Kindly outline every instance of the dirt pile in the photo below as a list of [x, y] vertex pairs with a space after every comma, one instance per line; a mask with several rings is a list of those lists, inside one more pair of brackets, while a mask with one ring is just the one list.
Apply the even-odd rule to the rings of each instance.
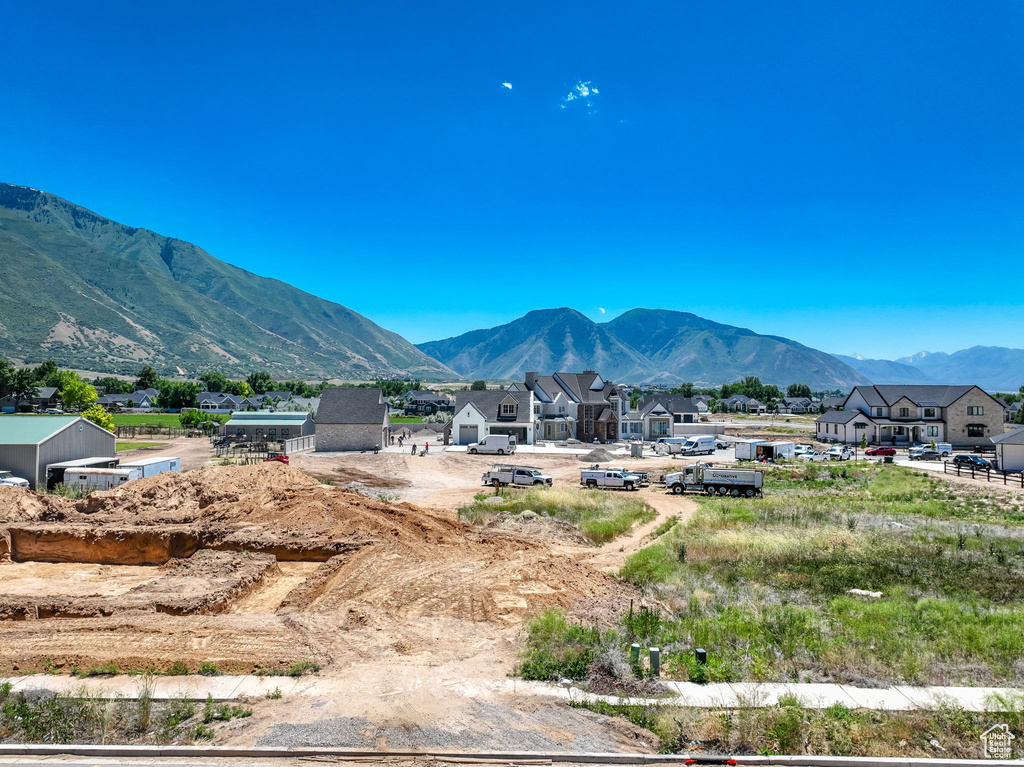
[[607, 450], [603, 448], [597, 448], [577, 459], [581, 462], [594, 463], [601, 463], [615, 460], [615, 456], [613, 455]]

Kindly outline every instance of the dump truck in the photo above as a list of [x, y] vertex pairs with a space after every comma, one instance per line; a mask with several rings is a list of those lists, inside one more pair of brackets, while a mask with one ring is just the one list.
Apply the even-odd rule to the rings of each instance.
[[495, 464], [486, 472], [482, 476], [482, 484], [496, 487], [510, 485], [533, 486], [552, 486], [552, 478], [534, 467], [502, 464]]
[[761, 493], [763, 485], [763, 473], [757, 470], [716, 468], [706, 464], [699, 463], [683, 467], [682, 471], [664, 475], [663, 481], [667, 488], [677, 495], [686, 492], [704, 492], [709, 495], [730, 495], [734, 497], [744, 496], [749, 498]]

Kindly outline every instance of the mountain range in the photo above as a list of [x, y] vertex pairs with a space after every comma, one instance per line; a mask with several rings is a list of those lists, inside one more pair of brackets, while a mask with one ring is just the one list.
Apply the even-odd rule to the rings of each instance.
[[921, 352], [892, 361], [865, 358], [858, 355], [853, 356], [833, 355], [839, 360], [863, 374], [877, 384], [956, 384], [973, 383], [989, 391], [1016, 392], [1024, 382], [1024, 349], [999, 347], [977, 346], [951, 353], [937, 352]]
[[0, 183], [0, 263], [4, 276], [0, 284], [0, 355], [29, 364], [51, 359], [62, 365], [103, 372], [131, 374], [149, 363], [165, 374], [192, 375], [214, 368], [231, 375], [263, 370], [278, 378], [371, 378], [400, 375], [434, 380], [451, 379], [452, 372], [401, 337], [342, 305], [314, 296], [278, 280], [261, 277], [218, 260], [193, 244], [115, 222], [51, 194], [21, 186]]
[[419, 344], [420, 349], [465, 377], [506, 380], [521, 379], [526, 371], [562, 371], [594, 369], [610, 380], [635, 383], [688, 381], [703, 385], [718, 385], [757, 375], [765, 383], [783, 385], [801, 381], [817, 388], [846, 388], [869, 382], [867, 378], [833, 356], [782, 337], [761, 335], [746, 329], [716, 323], [689, 313], [667, 310], [633, 309], [606, 323], [597, 323], [572, 308], [535, 310], [514, 321], [491, 329], [476, 330], [448, 339]]

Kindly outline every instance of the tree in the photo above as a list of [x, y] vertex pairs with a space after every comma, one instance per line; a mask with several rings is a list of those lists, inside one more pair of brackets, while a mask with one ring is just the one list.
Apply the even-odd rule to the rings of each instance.
[[1024, 408], [1020, 408], [1015, 416], [1014, 423], [1019, 424], [1024, 424]]
[[694, 396], [694, 384], [690, 382], [685, 382], [670, 390], [668, 394], [680, 394], [688, 398]]
[[486, 386], [486, 381], [482, 380], [474, 380], [470, 387], [470, 391], [485, 391], [487, 387]]
[[192, 408], [182, 410], [179, 416], [179, 422], [182, 427], [199, 427], [201, 424], [210, 422], [222, 424], [227, 422], [231, 416], [223, 414], [208, 413], [198, 409]]
[[48, 360], [33, 370], [35, 380], [39, 383], [43, 382], [51, 375], [58, 372], [58, 367], [53, 360]]
[[111, 432], [115, 432], [115, 427], [113, 418], [101, 405], [94, 405], [81, 413], [82, 417]]
[[29, 402], [38, 395], [38, 384], [34, 370], [26, 368], [15, 371], [12, 378], [11, 385], [11, 394], [19, 404], [22, 402]]
[[868, 443], [866, 434], [862, 434], [862, 436], [860, 442], [860, 448], [863, 450], [867, 448], [868, 447]]
[[93, 385], [98, 389], [102, 389], [105, 394], [129, 394], [133, 392], [134, 388], [131, 381], [126, 380], [113, 377], [98, 377], [93, 381]]
[[262, 371], [252, 373], [247, 377], [246, 382], [255, 394], [263, 394], [268, 391], [273, 389], [275, 385], [274, 381], [268, 373]]
[[203, 386], [205, 391], [214, 392], [226, 392], [229, 387], [230, 383], [227, 377], [223, 374], [217, 371], [208, 371], [200, 376], [199, 380]]
[[805, 384], [790, 384], [787, 388], [786, 396], [792, 398], [803, 397], [810, 399], [812, 395], [809, 385]]
[[63, 404], [66, 409], [79, 410], [83, 410], [94, 404], [98, 398], [97, 390], [90, 384], [75, 377], [78, 380], [72, 380], [65, 384], [61, 390], [61, 395]]
[[0, 359], [0, 397], [6, 396], [10, 393], [15, 371], [7, 360]]
[[160, 389], [161, 380], [158, 371], [150, 365], [147, 365], [138, 371], [135, 386], [135, 390], [140, 390], [152, 388]]
[[70, 370], [59, 370], [46, 376], [42, 383], [46, 386], [57, 388], [62, 394], [65, 387], [73, 383], [81, 380], [79, 376], [74, 372]]
[[179, 409], [195, 408], [198, 404], [199, 385], [193, 382], [172, 382], [167, 384], [160, 394], [158, 400], [161, 407], [174, 410]]

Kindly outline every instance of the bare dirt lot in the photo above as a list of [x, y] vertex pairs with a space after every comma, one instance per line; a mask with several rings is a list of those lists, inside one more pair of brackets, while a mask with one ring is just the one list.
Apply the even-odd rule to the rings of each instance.
[[[115, 664], [121, 670], [166, 670], [183, 663], [194, 672], [203, 662], [231, 672], [271, 672], [305, 660], [321, 665], [321, 677], [338, 681], [339, 695], [323, 701], [275, 701], [271, 718], [257, 717], [231, 732], [232, 742], [416, 746], [551, 748], [613, 750], [654, 748], [651, 736], [629, 725], [506, 692], [495, 685], [515, 668], [524, 618], [555, 606], [583, 617], [608, 616], [625, 609], [636, 594], [610, 575], [668, 515], [687, 516], [693, 502], [650, 491], [643, 492], [657, 519], [602, 548], [593, 547], [553, 525], [514, 523], [475, 529], [457, 520], [455, 511], [483, 490], [479, 479], [489, 460], [457, 453], [422, 457], [395, 455], [299, 456], [290, 468], [276, 463], [244, 467], [216, 467], [149, 478], [76, 500], [0, 487], [0, 673], [23, 674], [45, 668], [63, 671]], [[577, 481], [581, 463], [572, 457], [531, 456], [529, 462], [554, 475], [558, 483]]]

